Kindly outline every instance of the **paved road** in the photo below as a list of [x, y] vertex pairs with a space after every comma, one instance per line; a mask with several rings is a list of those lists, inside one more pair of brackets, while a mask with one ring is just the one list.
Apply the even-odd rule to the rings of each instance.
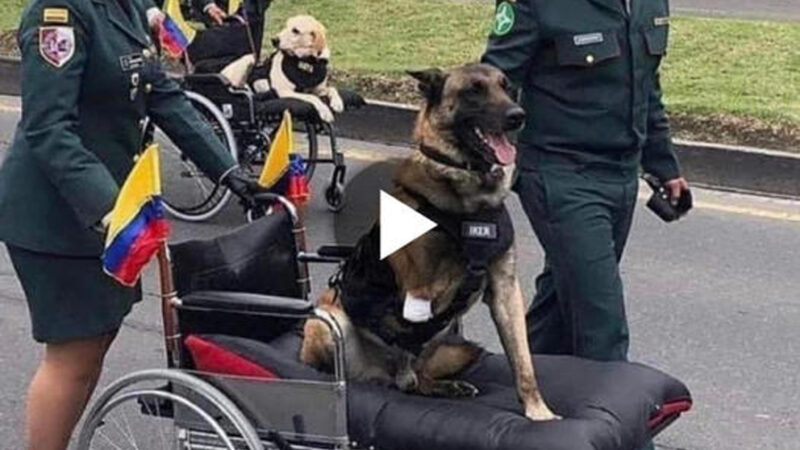
[[670, 0], [673, 13], [699, 15], [724, 16], [730, 16], [748, 18], [759, 18], [781, 20], [800, 20], [800, 0]]
[[[800, 319], [800, 282], [796, 273], [800, 262], [800, 203], [698, 190], [698, 208], [689, 218], [669, 227], [642, 210], [638, 213], [623, 268], [633, 340], [632, 358], [658, 367], [684, 380], [695, 394], [695, 409], [662, 434], [656, 441], [662, 449], [724, 450], [797, 449], [800, 432], [800, 336], [796, 330]], [[4, 250], [0, 250], [0, 440], [2, 449], [22, 449], [20, 440], [24, 390], [41, 350], [30, 340], [26, 306]], [[102, 385], [131, 370], [161, 366], [163, 360], [156, 298], [148, 297], [128, 319], [110, 355]], [[542, 255], [516, 201], [510, 202], [521, 251], [520, 271], [528, 297], [532, 292], [532, 277], [540, 270]], [[201, 225], [174, 223], [175, 239], [213, 235], [243, 222], [235, 208], [230, 208], [210, 223]], [[372, 162], [405, 151], [348, 141], [351, 177]], [[310, 212], [309, 241], [315, 245], [332, 241], [333, 217], [316, 198]], [[500, 347], [484, 306], [479, 306], [467, 319], [467, 334], [495, 350]], [[7, 141], [18, 113], [0, 106], [0, 141]], [[316, 267], [313, 274], [317, 291], [327, 278], [327, 269]], [[146, 276], [145, 292], [154, 293], [153, 274]], [[0, 142], [0, 159], [6, 146]], [[328, 172], [322, 170], [317, 181]]]

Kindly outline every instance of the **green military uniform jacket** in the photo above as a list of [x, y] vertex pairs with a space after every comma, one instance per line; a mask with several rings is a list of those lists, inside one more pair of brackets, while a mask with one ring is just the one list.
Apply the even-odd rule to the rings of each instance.
[[102, 253], [102, 236], [92, 229], [109, 212], [141, 146], [141, 122], [147, 115], [176, 142], [201, 169], [215, 179], [220, 179], [236, 162], [193, 108], [175, 82], [167, 78], [158, 64], [147, 26], [144, 5], [138, 0], [126, 0], [131, 6], [129, 14], [114, 0], [33, 0], [23, 15], [18, 37], [22, 55], [22, 116], [12, 144], [0, 170], [0, 240], [29, 250], [64, 255], [94, 256]]
[[482, 61], [502, 69], [522, 91], [522, 104], [528, 115], [527, 123], [520, 135], [522, 167], [534, 167], [529, 150], [582, 153], [615, 159], [640, 151], [643, 169], [665, 180], [679, 177], [679, 167], [672, 148], [659, 79], [659, 65], [667, 49], [669, 22], [668, 0], [504, 0], [498, 2], [494, 27]]

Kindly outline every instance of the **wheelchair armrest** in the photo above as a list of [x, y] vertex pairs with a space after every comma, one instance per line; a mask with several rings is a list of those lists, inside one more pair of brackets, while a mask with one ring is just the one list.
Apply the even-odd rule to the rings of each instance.
[[190, 85], [195, 87], [200, 86], [217, 86], [230, 87], [231, 85], [229, 80], [224, 76], [218, 73], [204, 73], [200, 74], [194, 73], [196, 74], [188, 74], [184, 76], [184, 81]]
[[315, 306], [310, 302], [304, 299], [274, 296], [241, 292], [219, 291], [196, 291], [181, 297], [180, 309], [203, 309], [229, 312], [250, 313], [277, 316], [304, 317], [312, 315]]
[[341, 259], [345, 259], [351, 256], [355, 250], [355, 246], [339, 245], [323, 245], [318, 248], [317, 252], [320, 256], [340, 258]]
[[299, 261], [310, 263], [330, 263], [339, 264], [345, 261], [353, 252], [354, 248], [350, 246], [345, 246], [327, 245], [319, 248], [316, 253], [311, 253], [301, 252], [298, 256]]

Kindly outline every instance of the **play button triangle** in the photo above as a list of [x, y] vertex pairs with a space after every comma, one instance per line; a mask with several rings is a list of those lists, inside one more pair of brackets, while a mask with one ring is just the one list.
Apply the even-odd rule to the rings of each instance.
[[380, 194], [380, 259], [382, 260], [409, 243], [437, 226], [437, 224], [387, 193], [381, 189]]

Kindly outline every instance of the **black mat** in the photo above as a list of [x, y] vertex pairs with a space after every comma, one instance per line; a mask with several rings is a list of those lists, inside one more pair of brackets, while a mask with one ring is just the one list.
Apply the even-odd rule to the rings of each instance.
[[[532, 422], [522, 416], [506, 356], [487, 353], [459, 377], [476, 385], [482, 391], [477, 398], [452, 400], [408, 395], [389, 388], [370, 384], [350, 383], [348, 393], [350, 437], [361, 446], [385, 450], [636, 450], [649, 440], [659, 424], [674, 418], [691, 404], [691, 395], [683, 383], [657, 370], [635, 363], [595, 362], [572, 357], [536, 355], [535, 360], [542, 392], [554, 411], [563, 416], [564, 420], [549, 422]], [[296, 334], [289, 332], [268, 344], [252, 340], [227, 336], [202, 336], [229, 350], [274, 370], [283, 377], [324, 376], [299, 363], [296, 358], [300, 340]]]

